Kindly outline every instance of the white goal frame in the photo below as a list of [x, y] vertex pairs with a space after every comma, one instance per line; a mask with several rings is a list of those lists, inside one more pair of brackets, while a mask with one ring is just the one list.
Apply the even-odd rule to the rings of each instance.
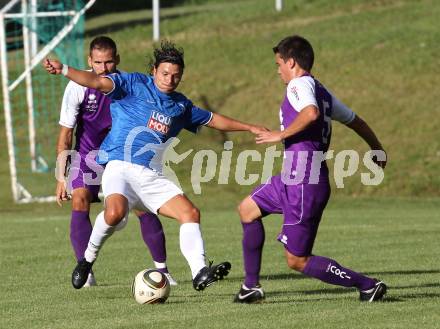
[[[25, 81], [26, 85], [26, 97], [28, 112], [28, 124], [31, 166], [32, 172], [38, 172], [38, 165], [48, 167], [44, 159], [36, 155], [34, 109], [32, 83], [32, 70], [41, 63], [44, 58], [70, 33], [83, 15], [97, 0], [92, 0], [88, 1], [81, 10], [44, 12], [37, 12], [37, 0], [12, 0], [0, 10], [0, 67], [2, 78], [3, 104], [4, 110], [10, 174], [11, 184], [13, 200], [18, 203], [41, 202], [51, 202], [55, 200], [55, 196], [39, 197], [33, 197], [25, 187], [20, 184], [17, 177], [16, 157], [14, 146], [14, 142], [10, 94], [19, 84]], [[35, 27], [36, 22], [34, 17], [53, 17], [55, 16], [70, 16], [71, 18], [68, 24], [63, 27], [51, 41], [38, 51], [38, 43], [36, 33], [31, 31], [36, 29], [34, 28], [30, 29], [23, 23], [23, 31], [24, 70], [17, 79], [9, 83], [9, 76], [7, 52], [6, 29], [5, 20], [9, 18], [20, 18], [25, 20], [29, 19], [30, 27]], [[22, 13], [10, 13], [11, 9], [21, 1]]]

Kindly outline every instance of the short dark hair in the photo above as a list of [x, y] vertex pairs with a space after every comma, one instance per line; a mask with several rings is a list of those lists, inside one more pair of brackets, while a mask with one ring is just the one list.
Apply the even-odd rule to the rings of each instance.
[[309, 41], [302, 37], [297, 35], [293, 35], [285, 38], [279, 42], [277, 46], [273, 47], [273, 51], [276, 55], [278, 53], [283, 60], [286, 61], [290, 58], [293, 58], [300, 66], [300, 67], [309, 72], [310, 72], [313, 66], [314, 62], [314, 52], [312, 47]]
[[117, 47], [115, 42], [110, 38], [106, 36], [98, 36], [91, 41], [89, 48], [89, 52], [90, 56], [91, 54], [94, 49], [101, 50], [112, 50], [114, 56], [118, 55], [117, 54]]
[[184, 53], [183, 48], [177, 48], [175, 44], [170, 41], [166, 40], [162, 40], [160, 46], [155, 48], [153, 54], [153, 58], [150, 57], [149, 68], [151, 72], [155, 67], [157, 69], [161, 63], [170, 63], [174, 64], [179, 65], [183, 72], [185, 66], [184, 61]]

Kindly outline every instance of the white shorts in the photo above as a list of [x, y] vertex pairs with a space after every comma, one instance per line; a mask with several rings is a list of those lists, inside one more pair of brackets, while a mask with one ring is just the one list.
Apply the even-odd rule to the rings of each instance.
[[165, 203], [175, 196], [183, 194], [183, 191], [165, 176], [144, 166], [118, 160], [113, 160], [107, 163], [102, 178], [102, 188], [104, 197], [114, 194], [123, 194], [128, 200], [130, 210], [134, 208], [140, 210], [148, 211], [157, 214], [158, 209]]

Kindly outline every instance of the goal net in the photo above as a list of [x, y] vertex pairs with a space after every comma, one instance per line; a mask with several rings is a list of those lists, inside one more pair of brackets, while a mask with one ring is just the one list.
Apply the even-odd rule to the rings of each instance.
[[0, 10], [0, 53], [3, 103], [12, 193], [14, 201], [20, 203], [53, 201], [55, 185], [54, 170], [56, 158], [56, 143], [58, 132], [59, 109], [63, 93], [67, 80], [59, 76], [50, 76], [43, 69], [41, 63], [46, 56], [56, 57], [61, 61], [76, 67], [84, 67], [84, 13], [96, 1], [68, 0], [12, 0]]

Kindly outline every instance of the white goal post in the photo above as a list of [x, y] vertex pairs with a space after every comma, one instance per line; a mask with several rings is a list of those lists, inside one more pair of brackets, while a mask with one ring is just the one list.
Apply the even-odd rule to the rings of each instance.
[[[0, 67], [2, 78], [3, 103], [9, 162], [9, 167], [13, 200], [18, 203], [39, 202], [46, 202], [55, 200], [55, 196], [33, 196], [19, 180], [17, 173], [17, 165], [21, 161], [17, 161], [16, 146], [14, 139], [14, 124], [13, 115], [18, 111], [24, 111], [19, 108], [14, 108], [13, 102], [16, 97], [12, 97], [12, 92], [25, 83], [25, 96], [27, 107], [27, 118], [28, 148], [31, 171], [37, 173], [41, 168], [48, 169], [47, 163], [43, 157], [37, 155], [35, 142], [36, 138], [35, 115], [34, 103], [35, 97], [33, 87], [32, 74], [35, 68], [41, 64], [42, 60], [52, 52], [74, 28], [84, 14], [97, 0], [87, 1], [80, 10], [46, 11], [38, 11], [38, 5], [37, 0], [12, 0], [0, 10]], [[62, 17], [69, 17], [68, 21], [49, 42], [44, 42], [37, 36], [37, 18]], [[15, 22], [19, 21], [22, 31], [22, 35], [18, 37], [23, 45], [12, 50], [8, 49], [7, 25], [11, 20]], [[21, 72], [14, 71], [15, 76], [11, 79], [12, 64], [8, 59], [9, 52], [22, 53], [23, 62]]]

